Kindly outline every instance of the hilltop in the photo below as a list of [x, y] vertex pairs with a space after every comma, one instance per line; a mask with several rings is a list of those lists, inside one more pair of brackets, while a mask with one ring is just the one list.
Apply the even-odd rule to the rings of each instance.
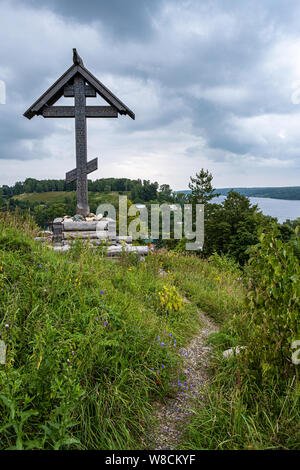
[[[216, 254], [205, 260], [194, 254], [158, 251], [141, 262], [134, 256], [124, 255], [117, 264], [106, 258], [102, 250], [91, 250], [79, 242], [68, 253], [58, 253], [35, 242], [33, 238], [39, 228], [29, 219], [5, 214], [0, 217], [0, 282], [2, 293], [0, 300], [0, 335], [7, 348], [6, 364], [0, 364], [0, 449], [149, 449], [149, 437], [161, 432], [161, 427], [156, 429], [154, 404], [162, 407], [179, 394], [191, 398], [192, 417], [176, 445], [183, 449], [296, 449], [299, 443], [299, 391], [296, 366], [291, 363], [291, 341], [297, 333], [299, 292], [299, 261], [294, 255], [292, 245], [281, 241], [276, 231], [260, 238], [260, 245], [253, 252], [251, 263], [245, 272], [229, 257]], [[190, 371], [182, 368], [184, 356], [195, 346], [203, 348], [205, 325], [202, 312], [219, 326], [219, 331], [209, 336], [205, 354], [210, 357], [205, 366], [206, 383], [193, 395], [194, 378], [188, 375], [199, 369], [196, 362]], [[225, 359], [222, 352], [238, 345], [246, 345], [245, 354]], [[166, 428], [164, 441], [166, 450], [173, 438], [168, 441]]]

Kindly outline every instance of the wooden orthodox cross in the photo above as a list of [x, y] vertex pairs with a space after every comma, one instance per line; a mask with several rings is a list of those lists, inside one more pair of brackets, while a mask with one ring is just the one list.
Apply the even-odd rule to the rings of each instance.
[[[76, 212], [84, 216], [88, 215], [89, 211], [88, 200], [88, 186], [87, 175], [96, 170], [98, 166], [98, 162], [97, 158], [87, 162], [87, 133], [86, 118], [117, 118], [119, 114], [126, 114], [135, 119], [134, 113], [114, 95], [96, 78], [84, 67], [83, 62], [75, 49], [73, 49], [73, 65], [40, 97], [23, 115], [29, 119], [36, 115], [41, 115], [45, 118], [75, 118], [76, 168], [66, 173], [66, 183], [77, 180], [77, 205]], [[86, 106], [86, 97], [96, 97], [98, 93], [110, 106]], [[74, 97], [74, 106], [52, 106], [61, 96], [70, 97]]]

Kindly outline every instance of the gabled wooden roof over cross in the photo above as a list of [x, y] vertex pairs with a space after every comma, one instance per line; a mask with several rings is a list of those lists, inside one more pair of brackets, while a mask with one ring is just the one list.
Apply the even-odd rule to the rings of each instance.
[[[136, 119], [134, 113], [90, 72], [84, 66], [81, 58], [75, 49], [73, 49], [73, 64], [40, 98], [23, 114], [26, 118], [30, 119], [36, 115], [40, 115], [46, 118], [75, 118], [76, 160], [76, 168], [66, 174], [67, 183], [77, 180], [77, 213], [81, 214], [85, 216], [89, 213], [87, 183], [87, 174], [97, 169], [97, 158], [87, 162], [87, 145], [86, 118], [117, 118], [119, 114], [124, 115], [129, 115], [132, 119]], [[90, 106], [86, 105], [86, 97], [96, 97], [98, 93], [108, 104], [108, 106]], [[67, 97], [74, 97], [74, 106], [53, 106], [62, 96]]]

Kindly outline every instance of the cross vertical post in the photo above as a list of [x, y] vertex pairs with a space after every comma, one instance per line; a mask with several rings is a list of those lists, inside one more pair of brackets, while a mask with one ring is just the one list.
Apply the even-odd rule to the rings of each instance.
[[86, 216], [90, 212], [88, 202], [88, 191], [87, 168], [87, 137], [86, 114], [85, 82], [82, 76], [78, 75], [74, 77], [75, 124], [75, 134], [76, 156], [77, 182], [77, 204], [76, 213]]

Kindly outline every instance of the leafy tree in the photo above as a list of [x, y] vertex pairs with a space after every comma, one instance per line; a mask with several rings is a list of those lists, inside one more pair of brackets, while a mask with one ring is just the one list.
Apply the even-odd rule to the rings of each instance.
[[172, 201], [173, 197], [172, 196], [172, 191], [171, 187], [167, 184], [164, 184], [159, 187], [158, 196], [158, 198], [159, 202], [163, 203], [164, 202], [168, 202]]
[[215, 252], [219, 254], [229, 254], [242, 265], [247, 261], [249, 256], [246, 251], [250, 245], [258, 244], [259, 228], [268, 226], [273, 219], [262, 214], [258, 209], [257, 205], [252, 206], [248, 198], [234, 191], [230, 191], [226, 199], [220, 204], [206, 204], [205, 209], [205, 232], [204, 255], [209, 256]]

